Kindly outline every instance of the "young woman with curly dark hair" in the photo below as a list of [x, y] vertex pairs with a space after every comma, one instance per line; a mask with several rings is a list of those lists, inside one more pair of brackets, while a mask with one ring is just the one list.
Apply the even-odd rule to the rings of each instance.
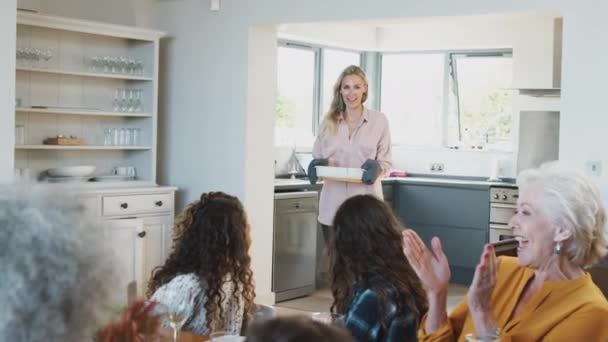
[[199, 200], [191, 204], [176, 220], [173, 242], [173, 249], [164, 265], [155, 269], [148, 285], [147, 294], [151, 299], [170, 307], [179, 306], [186, 306], [189, 314], [181, 329], [203, 335], [214, 331], [223, 330], [237, 335], [242, 333], [254, 308], [254, 286], [248, 251], [251, 243], [249, 225], [243, 206], [237, 198], [221, 192], [203, 193]]
[[359, 195], [350, 198], [341, 205], [336, 214], [333, 223], [335, 235], [330, 244], [332, 283], [331, 288], [334, 299], [331, 310], [336, 313], [344, 315], [344, 323], [357, 341], [415, 341], [420, 319], [427, 309], [426, 295], [419, 279], [402, 252], [401, 227], [391, 210], [384, 202], [371, 195]]

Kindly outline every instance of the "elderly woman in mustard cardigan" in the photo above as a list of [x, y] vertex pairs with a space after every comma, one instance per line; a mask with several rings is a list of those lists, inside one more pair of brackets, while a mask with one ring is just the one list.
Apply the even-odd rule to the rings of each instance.
[[505, 257], [496, 258], [491, 245], [486, 245], [466, 297], [448, 317], [446, 313], [446, 298], [450, 275], [447, 259], [437, 238], [432, 240], [432, 252], [428, 250], [415, 232], [408, 230], [403, 233], [404, 253], [425, 286], [429, 302], [429, 310], [419, 327], [419, 340], [424, 341], [463, 341], [467, 340], [488, 341], [608, 341], [608, 303], [585, 269], [606, 254], [607, 241], [605, 211], [597, 188], [585, 177], [577, 173], [560, 169], [555, 162], [522, 173], [518, 178], [519, 194], [516, 213], [509, 223], [519, 244], [517, 258]]

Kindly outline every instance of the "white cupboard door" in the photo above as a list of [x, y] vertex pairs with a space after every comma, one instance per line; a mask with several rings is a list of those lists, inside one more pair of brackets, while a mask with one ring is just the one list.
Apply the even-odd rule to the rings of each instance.
[[105, 237], [111, 248], [112, 254], [110, 261], [118, 277], [116, 288], [118, 292], [114, 298], [113, 304], [121, 305], [126, 304], [135, 297], [141, 295], [137, 289], [141, 286], [143, 275], [143, 244], [146, 233], [144, 229], [143, 219], [125, 219], [109, 220], [103, 221]]
[[144, 218], [144, 227], [146, 234], [144, 241], [144, 261], [143, 272], [144, 280], [142, 284], [142, 291], [147, 290], [147, 284], [155, 267], [163, 265], [169, 253], [171, 242], [171, 234], [173, 222], [173, 218], [171, 214], [166, 216], [150, 217]]

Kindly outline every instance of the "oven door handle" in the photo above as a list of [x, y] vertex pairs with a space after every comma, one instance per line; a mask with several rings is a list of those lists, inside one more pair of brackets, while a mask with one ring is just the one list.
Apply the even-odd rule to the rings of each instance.
[[490, 207], [500, 208], [511, 209], [515, 209], [517, 208], [516, 204], [509, 204], [495, 203], [491, 203]]

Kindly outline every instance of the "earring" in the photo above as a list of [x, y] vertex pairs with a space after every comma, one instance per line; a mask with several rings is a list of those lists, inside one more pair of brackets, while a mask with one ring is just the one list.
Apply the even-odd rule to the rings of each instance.
[[559, 256], [561, 253], [561, 244], [558, 242], [557, 242], [554, 247], [554, 254]]

